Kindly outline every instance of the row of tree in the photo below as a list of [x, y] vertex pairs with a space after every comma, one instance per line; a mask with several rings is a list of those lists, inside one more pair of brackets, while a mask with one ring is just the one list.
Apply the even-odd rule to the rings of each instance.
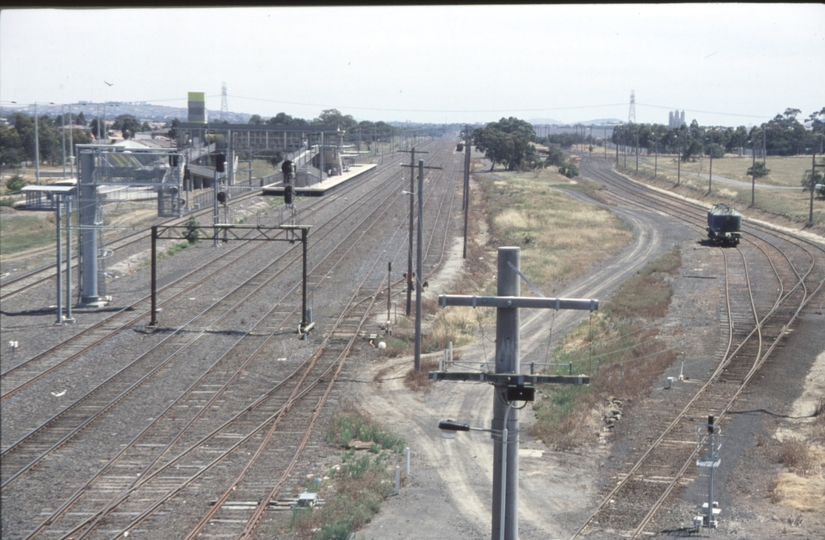
[[808, 118], [810, 130], [796, 118], [802, 112], [798, 109], [789, 108], [782, 114], [778, 114], [768, 122], [758, 126], [753, 126], [749, 131], [744, 125], [736, 128], [700, 126], [696, 120], [677, 128], [672, 128], [658, 124], [625, 124], [614, 127], [611, 141], [617, 144], [646, 148], [666, 153], [679, 153], [683, 161], [693, 160], [704, 155], [712, 155], [717, 158], [727, 153], [736, 153], [740, 149], [754, 149], [757, 153], [765, 152], [769, 155], [788, 156], [821, 152], [825, 137], [825, 106], [821, 110], [813, 112]]
[[[64, 155], [71, 156], [70, 140], [74, 145], [92, 143], [99, 133], [105, 137], [105, 127], [102, 119], [95, 117], [88, 121], [82, 112], [53, 116], [37, 115], [37, 133], [40, 159], [42, 164], [61, 165]], [[0, 125], [0, 167], [17, 167], [24, 162], [34, 162], [36, 154], [34, 117], [18, 112], [8, 118], [9, 126]], [[132, 138], [135, 133], [151, 130], [147, 122], [142, 123], [132, 115], [119, 115], [112, 124], [110, 128], [122, 132], [124, 138]]]

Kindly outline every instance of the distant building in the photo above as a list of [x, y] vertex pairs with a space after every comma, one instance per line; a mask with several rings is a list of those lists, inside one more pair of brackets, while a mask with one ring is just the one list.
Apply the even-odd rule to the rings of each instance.
[[677, 111], [669, 112], [668, 128], [678, 128], [685, 124], [685, 115], [684, 110], [680, 112], [681, 111], [675, 110]]

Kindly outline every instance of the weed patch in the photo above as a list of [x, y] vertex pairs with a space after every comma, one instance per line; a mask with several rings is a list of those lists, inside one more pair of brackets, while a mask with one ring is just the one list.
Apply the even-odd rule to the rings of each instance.
[[368, 453], [358, 453], [353, 448], [342, 455], [341, 463], [328, 471], [323, 482], [310, 484], [305, 490], [317, 493], [325, 500], [325, 505], [312, 509], [294, 508], [290, 525], [291, 531], [300, 538], [312, 538], [316, 540], [348, 540], [353, 532], [367, 524], [380, 509], [381, 503], [392, 493], [393, 487], [392, 473], [387, 469], [392, 456], [402, 451], [406, 442], [373, 422], [363, 415], [350, 408], [334, 414], [324, 438], [331, 443], [345, 448], [352, 439], [374, 442]]
[[[600, 408], [613, 397], [632, 398], [642, 395], [677, 357], [658, 336], [658, 332], [651, 324], [652, 320], [665, 314], [672, 294], [668, 281], [670, 276], [678, 272], [681, 264], [681, 253], [676, 250], [648, 264], [620, 288], [604, 309], [568, 333], [553, 353], [553, 364], [572, 364], [573, 373], [588, 373], [592, 378], [588, 387], [570, 387], [563, 385], [547, 385], [539, 390], [540, 399], [534, 404], [537, 420], [530, 430], [531, 435], [541, 439], [550, 446], [561, 449], [570, 449], [591, 441], [593, 431], [602, 428]], [[569, 367], [559, 366], [548, 371], [554, 374], [567, 374]]]
[[438, 360], [434, 358], [422, 358], [420, 364], [420, 371], [416, 371], [413, 367], [407, 372], [404, 379], [404, 383], [406, 387], [415, 392], [420, 391], [429, 392], [432, 388], [435, 382], [429, 379], [429, 372], [437, 370], [438, 364]]

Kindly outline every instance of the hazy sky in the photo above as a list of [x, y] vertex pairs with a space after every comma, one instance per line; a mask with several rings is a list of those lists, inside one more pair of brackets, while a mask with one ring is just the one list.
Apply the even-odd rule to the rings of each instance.
[[488, 122], [506, 116], [574, 122], [602, 118], [628, 119], [631, 90], [635, 92], [636, 122], [667, 123], [669, 109], [685, 109], [688, 123], [694, 118], [704, 125], [748, 125], [764, 122], [789, 107], [801, 109], [803, 118], [825, 106], [825, 6], [818, 4], [738, 4], [624, 5], [595, 5], [249, 8], [155, 9], [13, 9], [0, 11], [0, 101], [69, 103], [81, 101], [138, 101], [186, 107], [187, 91], [206, 91], [209, 110], [220, 110], [222, 81], [227, 83], [229, 111], [260, 114], [266, 119], [280, 112], [312, 120], [324, 109], [335, 108], [360, 120], [407, 120], [421, 122]]

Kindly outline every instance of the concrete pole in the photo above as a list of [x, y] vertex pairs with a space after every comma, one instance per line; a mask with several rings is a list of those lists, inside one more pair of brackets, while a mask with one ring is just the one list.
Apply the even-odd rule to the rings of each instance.
[[755, 203], [755, 175], [756, 177], [755, 170], [755, 141], [752, 144], [752, 169], [751, 167], [752, 173], [752, 198], [751, 207], [753, 207]]
[[70, 177], [74, 178], [74, 155], [73, 136], [73, 129], [72, 108], [70, 103], [69, 107], [70, 123], [70, 140], [69, 144], [70, 148]]
[[816, 165], [815, 159], [816, 151], [815, 144], [816, 140], [812, 146], [812, 163], [811, 176], [810, 199], [809, 220], [808, 225], [811, 226], [814, 224], [813, 213], [813, 204], [816, 179], [815, 171]]
[[157, 314], [157, 255], [156, 257], [157, 246], [158, 226], [154, 224], [151, 228], [151, 268], [150, 283], [151, 295], [150, 318], [149, 327], [158, 327]]
[[65, 135], [65, 116], [64, 105], [61, 105], [61, 136], [62, 154], [63, 176], [64, 180], [66, 177], [66, 171], [65, 162], [66, 158]]
[[422, 245], [423, 189], [423, 170], [424, 164], [423, 160], [419, 160], [419, 166], [418, 191], [416, 195], [418, 200], [418, 215], [416, 257], [416, 275], [415, 279], [416, 287], [416, 310], [415, 333], [415, 352], [414, 365], [416, 373], [420, 371], [421, 355], [421, 330], [422, 308], [422, 258], [423, 254]]
[[710, 140], [711, 142], [710, 147], [710, 151], [709, 174], [709, 179], [708, 194], [712, 193], [712, 174], [713, 152], [713, 134], [711, 130], [710, 135]]
[[[509, 405], [503, 397], [507, 392], [506, 384], [497, 384], [495, 388], [494, 406], [493, 431], [501, 434], [506, 428], [508, 436], [494, 450], [493, 494], [492, 539], [501, 538], [501, 530], [504, 529], [504, 540], [518, 540], [518, 441], [519, 437], [518, 426], [519, 415], [517, 410], [509, 410]], [[519, 308], [497, 308], [495, 373], [519, 373]], [[498, 247], [498, 273], [497, 296], [520, 296], [520, 283], [518, 273], [511, 267], [520, 268], [520, 247]], [[504, 507], [503, 517], [497, 510]]]
[[34, 106], [34, 116], [35, 138], [35, 157], [36, 179], [36, 185], [40, 185], [39, 158], [39, 144], [38, 123], [37, 104], [35, 101]]
[[56, 206], [56, 241], [57, 245], [56, 256], [56, 274], [57, 296], [57, 314], [56, 325], [62, 325], [63, 321], [62, 300], [62, 264], [61, 257], [62, 253], [61, 236], [61, 202], [62, 196], [55, 194], [54, 199]]
[[408, 256], [407, 279], [407, 292], [406, 315], [408, 318], [411, 314], [412, 276], [412, 266], [413, 236], [414, 235], [413, 226], [414, 215], [415, 171], [414, 165], [415, 151], [414, 146], [411, 151], [411, 161], [410, 168], [411, 172], [410, 183], [410, 198], [409, 221], [409, 236]]
[[217, 247], [219, 245], [218, 232], [219, 215], [218, 192], [218, 171], [219, 165], [216, 161], [215, 166], [215, 171], [213, 177], [213, 247]]
[[464, 234], [463, 257], [465, 260], [467, 256], [467, 236], [468, 222], [469, 200], [470, 200], [469, 191], [470, 166], [471, 160], [471, 150], [470, 143], [469, 126], [467, 126], [467, 131], [465, 139], [464, 184], [464, 199], [463, 203], [464, 215]]
[[74, 319], [71, 312], [71, 304], [72, 274], [71, 270], [72, 262], [72, 240], [71, 229], [72, 225], [71, 216], [72, 210], [71, 199], [71, 195], [67, 193], [66, 200], [66, 231], [67, 235], [66, 252], [66, 317], [63, 322], [73, 323]]

